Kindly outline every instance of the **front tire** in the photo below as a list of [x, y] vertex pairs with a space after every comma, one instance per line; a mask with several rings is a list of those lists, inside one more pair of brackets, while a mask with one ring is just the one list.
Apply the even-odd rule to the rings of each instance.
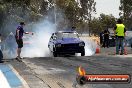
[[81, 56], [85, 56], [85, 51], [84, 49], [81, 53]]
[[53, 56], [56, 57], [57, 57], [57, 53], [55, 52], [53, 52]]

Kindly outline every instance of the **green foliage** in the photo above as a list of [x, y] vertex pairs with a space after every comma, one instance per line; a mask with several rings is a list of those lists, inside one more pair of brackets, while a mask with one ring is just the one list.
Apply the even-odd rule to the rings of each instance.
[[102, 26], [106, 26], [107, 28], [110, 27], [114, 27], [116, 23], [116, 19], [113, 15], [112, 17], [112, 13], [111, 15], [100, 14], [100, 15], [99, 19], [102, 24]]
[[125, 25], [126, 23], [127, 28], [132, 28], [132, 20], [131, 22], [132, 18], [132, 0], [120, 0], [120, 4], [121, 3], [119, 8], [121, 12], [120, 13], [121, 18], [125, 19], [124, 20]]
[[107, 28], [113, 28], [115, 26], [116, 22], [116, 18], [114, 16], [110, 15], [100, 14], [100, 17], [98, 18], [94, 18], [90, 23], [91, 32], [95, 34], [98, 34], [102, 31]]
[[[38, 20], [48, 16], [49, 20], [50, 18], [52, 22], [56, 22], [59, 24], [58, 27], [58, 28], [63, 29], [64, 26], [67, 25], [69, 26], [67, 27], [76, 26], [79, 31], [84, 32], [88, 31], [89, 28], [93, 34], [94, 33], [98, 34], [99, 31], [104, 29], [104, 27], [113, 27], [115, 23], [115, 17], [111, 15], [109, 15], [101, 14], [99, 18], [94, 18], [93, 15], [96, 11], [95, 5], [96, 7], [96, 2], [93, 0], [80, 0], [80, 3], [75, 1], [79, 1], [77, 0], [38, 0], [2, 0], [0, 3], [0, 17], [1, 17], [0, 21], [0, 25], [1, 29], [4, 29], [4, 33], [6, 33], [9, 27], [7, 25], [11, 25], [16, 24], [21, 21], [25, 21], [27, 23], [37, 22]], [[13, 31], [15, 29], [11, 27], [10, 27]], [[7, 28], [5, 27], [7, 26]]]
[[96, 12], [96, 7], [95, 9], [96, 3], [94, 0], [80, 0], [82, 9], [82, 15], [85, 20], [90, 21], [92, 18], [92, 14]]

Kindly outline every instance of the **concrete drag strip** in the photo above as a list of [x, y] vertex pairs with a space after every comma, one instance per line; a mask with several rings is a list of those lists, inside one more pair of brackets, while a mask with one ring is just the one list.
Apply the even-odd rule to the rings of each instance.
[[[76, 66], [79, 66], [79, 64], [84, 64], [87, 65], [85, 64], [87, 63], [79, 62], [83, 60], [78, 61], [76, 57], [76, 60], [60, 57], [57, 58], [38, 58], [24, 59], [23, 62], [31, 68], [33, 72], [35, 72], [39, 78], [41, 78], [45, 83], [49, 85], [50, 88], [102, 88], [100, 87], [105, 88], [114, 88], [110, 85], [106, 84], [87, 84], [83, 86], [78, 85], [76, 82], [76, 76], [75, 69], [76, 71]], [[86, 60], [85, 62], [87, 62]]]
[[38, 66], [33, 63], [26, 61], [23, 60], [24, 63], [32, 69], [33, 69], [35, 73], [40, 74], [56, 74], [60, 73], [65, 72], [65, 70], [57, 68], [47, 68], [47, 69], [41, 66]]

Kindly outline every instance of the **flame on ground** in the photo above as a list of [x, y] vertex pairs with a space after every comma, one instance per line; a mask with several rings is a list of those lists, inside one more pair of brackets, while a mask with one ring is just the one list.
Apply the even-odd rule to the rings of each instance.
[[80, 77], [81, 76], [82, 76], [86, 75], [86, 71], [84, 70], [85, 69], [80, 66], [78, 69]]

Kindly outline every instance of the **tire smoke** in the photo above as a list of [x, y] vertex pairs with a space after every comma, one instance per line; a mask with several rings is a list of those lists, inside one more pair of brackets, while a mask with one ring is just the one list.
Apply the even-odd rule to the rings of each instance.
[[84, 38], [81, 39], [85, 42], [85, 56], [90, 56], [94, 55], [96, 50], [96, 46], [97, 46], [94, 41], [91, 40], [84, 37]]
[[30, 36], [29, 41], [28, 39], [29, 45], [24, 44], [24, 47], [22, 51], [22, 57], [46, 57], [51, 55], [48, 48], [48, 43], [50, 38], [53, 32], [54, 33], [56, 30], [56, 25], [54, 23], [47, 21], [49, 20], [43, 20], [45, 21], [41, 21], [41, 22], [34, 25], [33, 24], [34, 35], [32, 36]]

